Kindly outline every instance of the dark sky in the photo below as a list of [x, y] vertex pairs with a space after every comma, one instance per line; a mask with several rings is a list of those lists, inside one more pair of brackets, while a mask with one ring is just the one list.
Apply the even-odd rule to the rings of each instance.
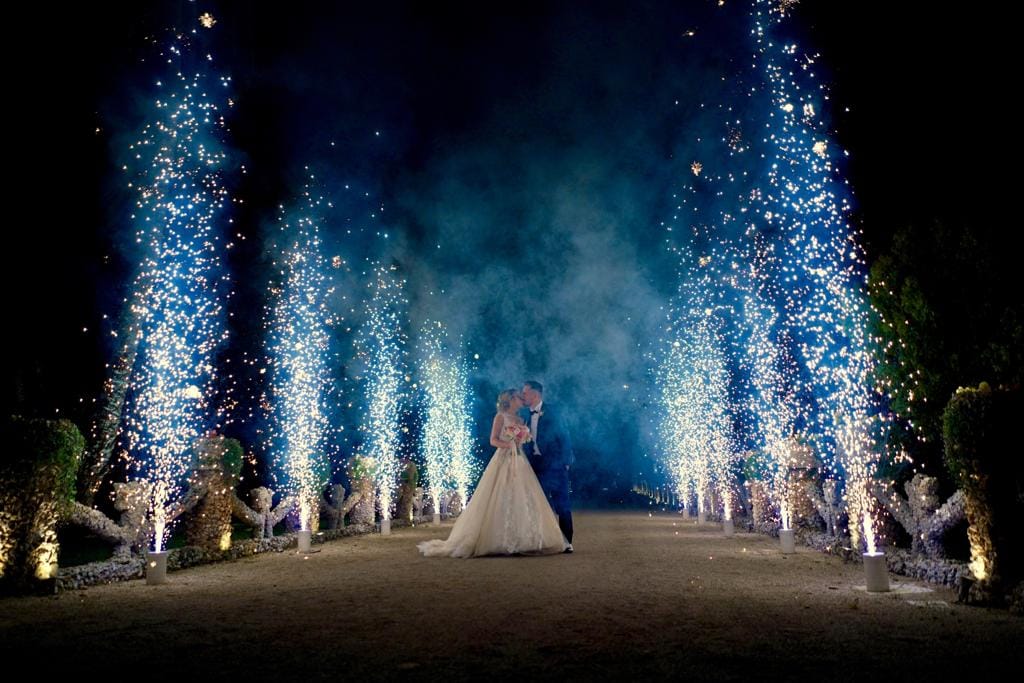
[[[662, 124], [657, 104], [693, 90], [671, 80], [695, 60], [736, 56], [734, 36], [714, 54], [715, 39], [704, 38], [728, 9], [734, 21], [743, 2], [732, 0], [719, 10], [713, 0], [662, 2], [408, 2], [368, 3], [298, 2], [285, 9], [274, 3], [195, 3], [186, 1], [157, 3], [105, 3], [65, 9], [41, 26], [40, 39], [55, 66], [17, 74], [34, 94], [33, 121], [67, 111], [59, 130], [45, 127], [77, 155], [87, 150], [79, 136], [95, 122], [115, 126], [135, 80], [146, 73], [131, 63], [144, 54], [143, 38], [208, 8], [221, 19], [210, 49], [239, 86], [246, 110], [235, 122], [237, 145], [268, 164], [289, 167], [305, 150], [295, 148], [296, 137], [314, 147], [321, 143], [301, 134], [312, 129], [353, 149], [344, 163], [356, 174], [369, 167], [384, 187], [399, 174], [422, 170], [442, 148], [492, 135], [522, 141], [580, 136], [571, 126], [582, 120], [615, 124], [625, 110], [649, 110], [651, 125]], [[1006, 105], [1012, 24], [992, 6], [977, 10], [925, 2], [863, 2], [855, 0], [802, 0], [792, 18], [803, 30], [802, 46], [820, 51], [837, 103], [852, 110], [835, 121], [841, 143], [852, 152], [850, 171], [869, 235], [894, 212], [975, 213], [977, 190], [990, 184], [988, 161], [1010, 151], [1013, 109]], [[365, 136], [382, 128], [388, 141], [374, 146]], [[698, 42], [681, 38], [686, 29], [699, 29]], [[307, 129], [296, 136], [287, 129], [297, 125]]]
[[[656, 302], [672, 289], [657, 258], [660, 235], [655, 226], [691, 136], [689, 116], [701, 102], [722, 94], [712, 77], [747, 61], [742, 2], [668, 2], [191, 3], [76, 3], [42, 18], [20, 8], [12, 21], [36, 42], [12, 56], [15, 89], [26, 96], [13, 126], [26, 193], [37, 212], [9, 228], [15, 235], [12, 281], [16, 320], [24, 322], [4, 391], [6, 404], [37, 415], [60, 409], [80, 419], [75, 402], [95, 395], [103, 373], [102, 314], [117, 314], [118, 247], [127, 229], [116, 167], [146, 97], [152, 64], [141, 64], [145, 38], [208, 9], [220, 20], [207, 39], [219, 65], [234, 76], [238, 104], [230, 140], [251, 171], [238, 191], [250, 202], [238, 222], [253, 241], [234, 256], [242, 302], [262, 288], [260, 235], [278, 202], [286, 201], [304, 164], [313, 164], [333, 187], [345, 181], [370, 195], [339, 202], [340, 219], [368, 225], [367, 213], [381, 205], [394, 247], [369, 237], [358, 245], [338, 239], [339, 250], [401, 259], [421, 291], [412, 293], [422, 315], [466, 316], [452, 324], [492, 350], [505, 347], [476, 328], [505, 298], [516, 305], [525, 289], [557, 280], [556, 304], [578, 316], [549, 322], [572, 341], [565, 352], [546, 342], [506, 356], [507, 365], [485, 358], [480, 373], [496, 385], [531, 369], [573, 386], [568, 396], [602, 389], [551, 367], [573, 362], [583, 345], [599, 359], [626, 358], [631, 337], [656, 313]], [[888, 232], [905, 221], [995, 222], [1011, 195], [1008, 176], [995, 174], [995, 160], [1017, 158], [1009, 87], [1010, 22], [990, 7], [846, 0], [803, 0], [792, 18], [804, 49], [818, 52], [834, 93], [836, 138], [851, 154], [847, 173], [855, 192], [856, 222], [864, 231], [869, 257], [886, 246]], [[592, 370], [620, 382], [641, 370], [633, 360], [598, 360]], [[577, 329], [595, 307], [606, 312], [597, 332]], [[468, 295], [481, 289], [509, 291], [484, 303]], [[582, 242], [572, 232], [581, 222], [593, 227]], [[451, 293], [442, 303], [425, 292], [443, 287]], [[579, 288], [595, 292], [590, 300], [562, 293]], [[437, 243], [442, 253], [419, 258]]]

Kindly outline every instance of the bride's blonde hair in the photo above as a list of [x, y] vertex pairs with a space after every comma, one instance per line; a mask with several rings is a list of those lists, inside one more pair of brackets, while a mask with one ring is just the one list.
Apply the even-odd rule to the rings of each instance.
[[499, 394], [497, 399], [496, 406], [498, 412], [503, 412], [509, 408], [513, 399], [517, 394], [516, 389], [506, 389]]

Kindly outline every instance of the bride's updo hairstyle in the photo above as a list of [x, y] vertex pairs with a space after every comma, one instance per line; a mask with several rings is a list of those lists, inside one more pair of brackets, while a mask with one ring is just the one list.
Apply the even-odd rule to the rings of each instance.
[[496, 405], [498, 413], [508, 410], [511, 406], [512, 401], [516, 394], [516, 389], [506, 389], [499, 394]]

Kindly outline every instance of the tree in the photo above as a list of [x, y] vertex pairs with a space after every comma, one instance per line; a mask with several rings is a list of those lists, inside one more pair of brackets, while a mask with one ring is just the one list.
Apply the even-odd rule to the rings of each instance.
[[1008, 284], [1010, 248], [1003, 249], [997, 233], [965, 224], [939, 221], [929, 224], [909, 224], [895, 230], [889, 247], [873, 262], [870, 273], [871, 300], [881, 315], [875, 332], [883, 341], [884, 353], [877, 370], [880, 381], [890, 388], [892, 410], [905, 420], [892, 434], [892, 447], [907, 450], [920, 471], [945, 477], [942, 462], [942, 412], [958, 386], [973, 386], [982, 381], [997, 385], [1019, 386], [1024, 368], [1024, 310], [1016, 288]]

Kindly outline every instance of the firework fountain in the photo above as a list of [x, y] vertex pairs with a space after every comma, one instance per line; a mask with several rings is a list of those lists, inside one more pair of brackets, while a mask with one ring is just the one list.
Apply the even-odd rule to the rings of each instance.
[[359, 339], [359, 356], [365, 366], [365, 394], [367, 405], [363, 428], [365, 454], [375, 462], [376, 495], [381, 519], [381, 532], [389, 535], [402, 448], [404, 387], [409, 378], [405, 373], [406, 335], [404, 328], [408, 303], [404, 292], [406, 282], [399, 275], [397, 267], [380, 265], [375, 268], [369, 287], [371, 291], [365, 309], [366, 316]]
[[776, 40], [771, 35], [785, 19], [788, 5], [758, 0], [754, 8], [757, 53], [771, 103], [765, 148], [770, 162], [766, 191], [762, 195], [762, 210], [767, 230], [778, 235], [787, 278], [783, 278], [782, 313], [785, 327], [797, 345], [816, 404], [810, 425], [818, 434], [828, 477], [843, 476], [852, 540], [859, 546], [862, 535], [870, 557], [877, 553], [869, 490], [876, 463], [873, 432], [878, 430], [877, 394], [874, 385], [875, 342], [868, 336], [872, 313], [867, 294], [866, 263], [849, 220], [850, 207], [839, 168], [841, 155], [831, 143], [821, 114], [829, 100], [827, 87], [818, 80], [815, 68], [817, 57], [802, 53], [795, 43]]
[[758, 264], [763, 259], [755, 258], [746, 280], [748, 286], [743, 305], [746, 340], [746, 362], [750, 387], [750, 413], [753, 419], [750, 426], [758, 446], [768, 457], [763, 461], [768, 471], [760, 473], [763, 480], [768, 483], [772, 500], [779, 511], [781, 545], [784, 553], [795, 552], [789, 472], [801, 410], [805, 407], [798, 394], [799, 384], [798, 368], [789, 352], [792, 346], [785, 330], [778, 326], [779, 315], [764, 294], [770, 284], [762, 276]]
[[[733, 451], [731, 435], [732, 425], [729, 402], [730, 377], [722, 332], [722, 317], [710, 285], [711, 277], [707, 271], [695, 272], [691, 269], [690, 277], [684, 278], [677, 305], [669, 311], [665, 350], [657, 372], [663, 418], [661, 426], [662, 441], [669, 452], [670, 468], [680, 497], [687, 499], [691, 490], [696, 492], [699, 522], [704, 521], [707, 508], [707, 497], [712, 488], [716, 488], [723, 506], [723, 518], [731, 523], [732, 493], [730, 476]], [[703, 270], [710, 262], [701, 257], [696, 268]], [[723, 526], [728, 534], [729, 524]]]
[[419, 346], [422, 378], [426, 400], [426, 418], [423, 426], [422, 447], [426, 463], [427, 487], [434, 502], [433, 522], [440, 524], [442, 493], [447, 486], [455, 489], [463, 502], [467, 502], [468, 488], [471, 480], [472, 444], [472, 426], [468, 398], [470, 394], [466, 369], [457, 359], [457, 350], [453, 352], [447, 345], [447, 334], [441, 322], [429, 322], [421, 329]]
[[228, 76], [211, 76], [209, 60], [202, 71], [188, 73], [179, 65], [186, 59], [190, 37], [176, 34], [162, 55], [171, 75], [155, 83], [158, 91], [152, 106], [153, 117], [130, 148], [131, 161], [125, 165], [137, 203], [131, 218], [135, 224], [139, 263], [130, 300], [138, 338], [137, 352], [129, 386], [130, 399], [125, 427], [130, 462], [129, 477], [142, 483], [149, 494], [148, 519], [151, 524], [154, 582], [166, 560], [165, 547], [171, 524], [181, 512], [179, 504], [191, 469], [193, 448], [204, 429], [220, 417], [212, 406], [217, 376], [214, 355], [226, 338], [222, 305], [231, 293], [221, 262], [229, 196], [223, 178], [228, 162], [225, 147]]
[[273, 455], [275, 473], [287, 494], [295, 500], [299, 511], [299, 551], [308, 551], [311, 535], [319, 515], [320, 494], [329, 479], [330, 408], [329, 399], [333, 385], [328, 364], [332, 321], [327, 305], [332, 289], [319, 233], [321, 213], [330, 206], [307, 185], [303, 192], [299, 207], [288, 212], [282, 207], [271, 243], [276, 277], [268, 289], [270, 303], [266, 317], [266, 344], [270, 373], [267, 402], [272, 412], [268, 449]]

